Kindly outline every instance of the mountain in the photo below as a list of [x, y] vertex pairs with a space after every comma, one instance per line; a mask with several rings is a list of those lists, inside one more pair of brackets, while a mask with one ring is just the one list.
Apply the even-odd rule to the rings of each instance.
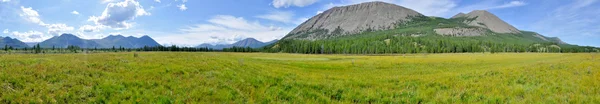
[[115, 47], [134, 48], [140, 48], [146, 46], [151, 47], [155, 46], [159, 46], [161, 45], [148, 36], [143, 36], [139, 38], [134, 37], [130, 36], [129, 37], [125, 37], [121, 35], [112, 35], [101, 39], [95, 39], [91, 40], [94, 41], [100, 44], [102, 48], [103, 47]]
[[289, 33], [281, 40], [265, 47], [266, 51], [271, 52], [310, 53], [343, 53], [366, 54], [393, 53], [420, 53], [424, 52], [431, 53], [468, 52], [587, 52], [593, 48], [568, 44], [555, 37], [547, 37], [534, 32], [520, 30], [509, 24], [490, 12], [483, 10], [476, 10], [466, 14], [460, 13], [450, 18], [445, 18], [430, 16], [425, 16], [413, 10], [396, 5], [383, 2], [367, 2], [359, 4], [339, 7], [335, 7], [313, 17], [306, 21]]
[[382, 2], [368, 2], [349, 6], [335, 7], [325, 11], [304, 22], [289, 33], [284, 39], [302, 39], [313, 40], [351, 34], [359, 33], [365, 31], [386, 30], [395, 28], [397, 24], [406, 21], [410, 21], [410, 17], [423, 16], [423, 15], [413, 10], [393, 4]]
[[202, 44], [196, 47], [203, 48], [205, 47], [214, 49], [219, 50], [220, 50], [224, 48], [230, 48], [235, 46], [236, 47], [245, 47], [258, 48], [274, 43], [278, 41], [279, 40], [275, 40], [267, 42], [262, 42], [257, 40], [253, 38], [246, 38], [248, 39], [241, 40], [232, 44], [220, 44], [216, 45], [206, 44]]
[[61, 34], [63, 35], [53, 37], [44, 41], [40, 43], [40, 47], [45, 48], [50, 48], [54, 47], [59, 48], [66, 48], [69, 46], [77, 46], [83, 48], [91, 48], [98, 47], [102, 46], [94, 41], [82, 39], [74, 35], [70, 34]]
[[467, 14], [461, 13], [457, 14], [451, 18], [468, 18], [472, 20], [466, 20], [463, 22], [471, 26], [475, 26], [489, 29], [493, 32], [498, 33], [510, 33], [517, 34], [521, 33], [518, 29], [502, 20], [500, 18], [493, 14], [487, 11], [483, 10], [476, 10]]
[[137, 38], [130, 36], [131, 37], [126, 37], [119, 35], [113, 35], [106, 37], [102, 39], [92, 39], [90, 40], [82, 39], [74, 35], [70, 34], [62, 34], [62, 35], [51, 38], [40, 43], [39, 43], [41, 47], [48, 48], [54, 47], [61, 48], [65, 48], [69, 46], [77, 46], [83, 48], [112, 48], [113, 46], [119, 48], [117, 47], [130, 48], [140, 48], [146, 46], [159, 46], [159, 44], [151, 38], [147, 36], [142, 36], [144, 37]]
[[17, 39], [12, 38], [8, 37], [0, 37], [0, 44], [1, 48], [5, 48], [3, 47], [8, 46], [15, 48], [21, 48], [30, 47], [27, 44]]
[[230, 45], [232, 44], [220, 44], [214, 45], [205, 43], [203, 44], [202, 44], [196, 47], [201, 48], [211, 48], [217, 50], [222, 50], [224, 48], [229, 48], [234, 47]]

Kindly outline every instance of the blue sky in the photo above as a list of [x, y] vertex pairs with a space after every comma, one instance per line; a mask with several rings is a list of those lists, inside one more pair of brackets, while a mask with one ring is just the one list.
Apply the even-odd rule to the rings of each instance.
[[574, 44], [600, 47], [600, 0], [0, 0], [0, 36], [16, 38], [26, 42], [38, 42], [65, 33], [70, 33], [86, 39], [96, 39], [105, 37], [112, 34], [118, 34], [137, 37], [145, 35], [151, 36], [161, 44], [171, 44], [193, 46], [204, 43], [217, 44], [231, 43], [245, 38], [252, 37], [262, 41], [268, 41], [281, 38], [294, 28], [304, 21], [320, 12], [336, 6], [341, 6], [370, 1], [382, 1], [396, 4], [407, 7], [429, 16], [435, 16], [448, 18], [460, 12], [469, 12], [473, 10], [487, 10], [521, 30], [534, 31], [546, 36], [557, 37], [568, 43]]

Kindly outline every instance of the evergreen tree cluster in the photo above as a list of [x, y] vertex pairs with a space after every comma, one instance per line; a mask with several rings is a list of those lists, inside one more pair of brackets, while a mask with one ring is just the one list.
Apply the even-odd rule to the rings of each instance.
[[315, 54], [395, 54], [418, 53], [463, 53], [486, 52], [496, 53], [501, 52], [513, 52], [517, 53], [526, 52], [571, 53], [578, 52], [594, 52], [599, 48], [591, 47], [585, 47], [559, 44], [550, 42], [540, 43], [512, 43], [506, 42], [484, 41], [473, 39], [463, 39], [436, 37], [438, 38], [426, 37], [396, 36], [387, 35], [389, 36], [375, 36], [355, 38], [329, 39], [311, 41], [313, 40], [282, 40], [275, 44], [262, 48], [266, 52], [279, 52], [292, 53]]

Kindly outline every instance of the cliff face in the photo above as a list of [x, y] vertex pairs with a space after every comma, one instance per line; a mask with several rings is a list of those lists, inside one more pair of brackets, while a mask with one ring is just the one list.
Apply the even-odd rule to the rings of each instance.
[[339, 35], [354, 34], [369, 30], [382, 30], [393, 29], [396, 23], [403, 21], [409, 21], [410, 17], [419, 16], [423, 16], [423, 15], [413, 10], [393, 4], [381, 2], [369, 2], [341, 7], [335, 7], [313, 17], [307, 21], [306, 21], [289, 33], [284, 39], [300, 39], [315, 40], [323, 38], [334, 37]]

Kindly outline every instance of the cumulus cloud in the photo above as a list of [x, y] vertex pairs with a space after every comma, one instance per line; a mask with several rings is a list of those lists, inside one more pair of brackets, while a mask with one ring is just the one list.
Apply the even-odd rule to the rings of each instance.
[[4, 2], [2, 3], [6, 2], [10, 2], [12, 0], [1, 0], [1, 2]]
[[187, 8], [185, 4], [180, 4], [182, 5], [177, 5], [178, 8], [182, 11], [188, 10], [187, 9]]
[[134, 0], [126, 0], [122, 2], [113, 3], [109, 3], [103, 12], [101, 16], [93, 16], [88, 19], [88, 21], [92, 21], [97, 25], [102, 25], [117, 29], [127, 29], [131, 27], [131, 23], [127, 22], [136, 18], [136, 17], [141, 16], [150, 15], [150, 13], [146, 12], [140, 3]]
[[180, 34], [173, 34], [166, 36], [160, 36], [156, 38], [158, 42], [163, 43], [182, 45], [197, 45], [200, 43], [223, 44], [228, 44], [250, 37], [255, 38], [261, 41], [269, 41], [283, 37], [286, 34], [293, 28], [289, 27], [285, 27], [269, 26], [261, 24], [257, 21], [249, 21], [242, 17], [237, 17], [229, 15], [217, 15], [208, 20], [209, 23], [203, 24], [198, 24], [186, 27], [179, 30]]
[[[48, 30], [48, 32], [46, 33], [53, 35], [58, 35], [63, 33], [64, 32], [70, 31], [74, 30], [74, 28], [65, 24], [58, 23], [56, 24], [47, 24], [42, 21], [38, 12], [30, 7], [24, 8], [26, 7], [21, 6], [22, 13], [19, 15], [29, 22], [38, 24], [38, 25], [46, 27]], [[26, 33], [32, 34], [38, 32], [30, 32], [32, 31]], [[13, 33], [15, 33], [14, 31]]]
[[72, 11], [71, 14], [78, 15], [79, 15], [79, 12], [75, 11]]
[[49, 34], [57, 36], [63, 33], [63, 32], [70, 31], [74, 30], [74, 27], [67, 26], [66, 24], [46, 24], [46, 26], [48, 29], [48, 34]]
[[21, 6], [22, 13], [19, 15], [28, 21], [33, 23], [40, 24], [40, 25], [44, 24], [39, 17], [38, 11], [34, 10], [30, 7], [24, 8], [26, 7]]
[[272, 5], [276, 8], [287, 8], [291, 6], [303, 7], [306, 6], [313, 4], [319, 0], [273, 0]]
[[6, 29], [2, 32], [5, 34], [9, 33], [9, 31], [10, 30]]

